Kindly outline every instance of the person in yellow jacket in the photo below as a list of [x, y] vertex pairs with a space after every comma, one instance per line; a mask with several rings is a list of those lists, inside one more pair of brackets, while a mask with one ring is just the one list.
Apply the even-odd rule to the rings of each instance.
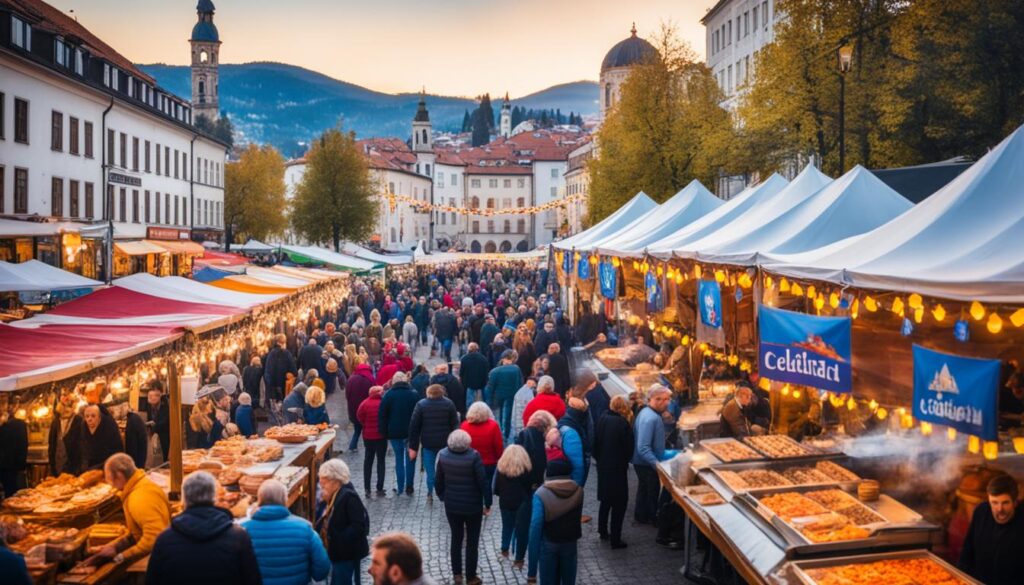
[[121, 492], [124, 516], [133, 544], [121, 551], [113, 544], [108, 545], [99, 550], [96, 556], [110, 558], [116, 563], [135, 560], [151, 552], [158, 535], [170, 525], [170, 507], [168, 498], [161, 488], [148, 478], [143, 470], [137, 469], [132, 459], [123, 452], [111, 456], [105, 461], [104, 470], [106, 481]]

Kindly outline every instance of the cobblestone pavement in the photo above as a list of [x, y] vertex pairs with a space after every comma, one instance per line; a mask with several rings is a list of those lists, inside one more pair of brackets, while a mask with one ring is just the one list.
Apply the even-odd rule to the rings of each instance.
[[[632, 525], [632, 503], [627, 511], [623, 538], [630, 546], [625, 550], [611, 550], [606, 541], [599, 540], [596, 527], [598, 508], [596, 481], [590, 481], [586, 487], [584, 513], [593, 516], [594, 520], [583, 526], [583, 538], [579, 541], [578, 574], [579, 585], [607, 585], [641, 582], [645, 585], [678, 584], [687, 582], [678, 571], [684, 560], [682, 552], [665, 550], [654, 543], [655, 529], [650, 526]], [[372, 496], [366, 503], [371, 523], [371, 536], [393, 530], [401, 530], [414, 535], [423, 550], [426, 573], [442, 584], [452, 583], [449, 556], [450, 533], [442, 503], [436, 500], [432, 503], [426, 500], [425, 475], [417, 468], [414, 496], [395, 495], [394, 455], [389, 448], [385, 484], [388, 494], [384, 497]], [[496, 501], [491, 515], [483, 520], [478, 574], [485, 584], [521, 584], [526, 582], [525, 570], [514, 570], [511, 561], [500, 557], [501, 520]], [[336, 394], [327, 402], [331, 420], [341, 426], [335, 448], [336, 454], [347, 448], [351, 432], [343, 397]], [[336, 455], [349, 464], [353, 481], [362, 496], [363, 448], [360, 440], [359, 452]], [[439, 360], [430, 357], [424, 348], [417, 355], [417, 362], [426, 361], [430, 367]], [[635, 477], [630, 473], [630, 494], [635, 493]], [[362, 568], [365, 574], [369, 562], [365, 560]]]

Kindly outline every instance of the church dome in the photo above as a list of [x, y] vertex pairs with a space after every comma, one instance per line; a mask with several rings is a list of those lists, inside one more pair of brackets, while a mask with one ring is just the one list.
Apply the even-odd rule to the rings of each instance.
[[601, 70], [603, 72], [613, 68], [628, 67], [640, 64], [649, 59], [654, 58], [658, 55], [657, 49], [647, 41], [637, 36], [635, 24], [631, 31], [631, 36], [613, 46], [608, 52], [602, 61]]
[[199, 21], [194, 27], [192, 31], [191, 38], [192, 41], [212, 42], [219, 42], [219, 34], [215, 25], [210, 21]]

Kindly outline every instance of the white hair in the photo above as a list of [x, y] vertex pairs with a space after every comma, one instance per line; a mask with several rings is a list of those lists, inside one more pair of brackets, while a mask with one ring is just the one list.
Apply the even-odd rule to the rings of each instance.
[[213, 505], [216, 499], [217, 481], [212, 474], [205, 471], [197, 471], [188, 475], [185, 479], [182, 485], [182, 492], [184, 503], [186, 509], [197, 506], [208, 505]]
[[537, 384], [537, 392], [540, 393], [545, 389], [549, 389], [553, 393], [555, 389], [555, 381], [551, 376], [545, 375], [539, 378]]
[[671, 394], [671, 390], [660, 384], [652, 384], [649, 388], [647, 392], [647, 400], [649, 401], [654, 398], [660, 395], [665, 394]]
[[493, 413], [489, 406], [484, 401], [479, 401], [472, 404], [469, 408], [466, 415], [466, 420], [471, 423], [476, 424], [485, 422], [488, 420], [493, 418]]
[[448, 449], [454, 452], [464, 452], [471, 447], [472, 440], [470, 435], [465, 430], [457, 429], [449, 434], [447, 441]]
[[284, 484], [278, 480], [274, 479], [266, 479], [260, 486], [258, 490], [258, 502], [260, 506], [269, 505], [278, 505], [285, 506], [287, 499], [287, 490]]
[[330, 459], [321, 465], [318, 473], [319, 477], [338, 481], [343, 485], [350, 483], [350, 471], [348, 465], [343, 461], [339, 459]]
[[408, 382], [408, 377], [406, 373], [402, 371], [397, 371], [393, 376], [391, 380], [392, 384]]

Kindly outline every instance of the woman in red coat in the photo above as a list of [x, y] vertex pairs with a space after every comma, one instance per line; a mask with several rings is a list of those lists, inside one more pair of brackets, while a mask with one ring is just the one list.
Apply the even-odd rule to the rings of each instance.
[[533, 399], [528, 402], [523, 414], [523, 424], [526, 425], [533, 413], [542, 410], [549, 412], [558, 420], [566, 413], [566, 406], [565, 402], [556, 392], [554, 387], [549, 385], [539, 385], [537, 389], [537, 394]]
[[375, 458], [377, 462], [377, 474], [376, 489], [378, 496], [384, 495], [384, 482], [387, 446], [387, 441], [380, 433], [378, 419], [383, 389], [379, 384], [369, 388], [369, 396], [359, 405], [356, 416], [362, 426], [364, 446], [364, 485], [365, 495], [369, 498], [372, 473], [372, 465]]
[[[471, 436], [471, 447], [479, 453], [486, 473], [487, 485], [491, 486], [497, 463], [504, 451], [504, 442], [499, 425], [493, 418], [493, 413], [486, 403], [481, 401], [473, 403], [467, 411], [466, 419], [459, 427]], [[485, 507], [490, 508], [492, 503], [492, 495], [489, 488], [485, 493]]]

